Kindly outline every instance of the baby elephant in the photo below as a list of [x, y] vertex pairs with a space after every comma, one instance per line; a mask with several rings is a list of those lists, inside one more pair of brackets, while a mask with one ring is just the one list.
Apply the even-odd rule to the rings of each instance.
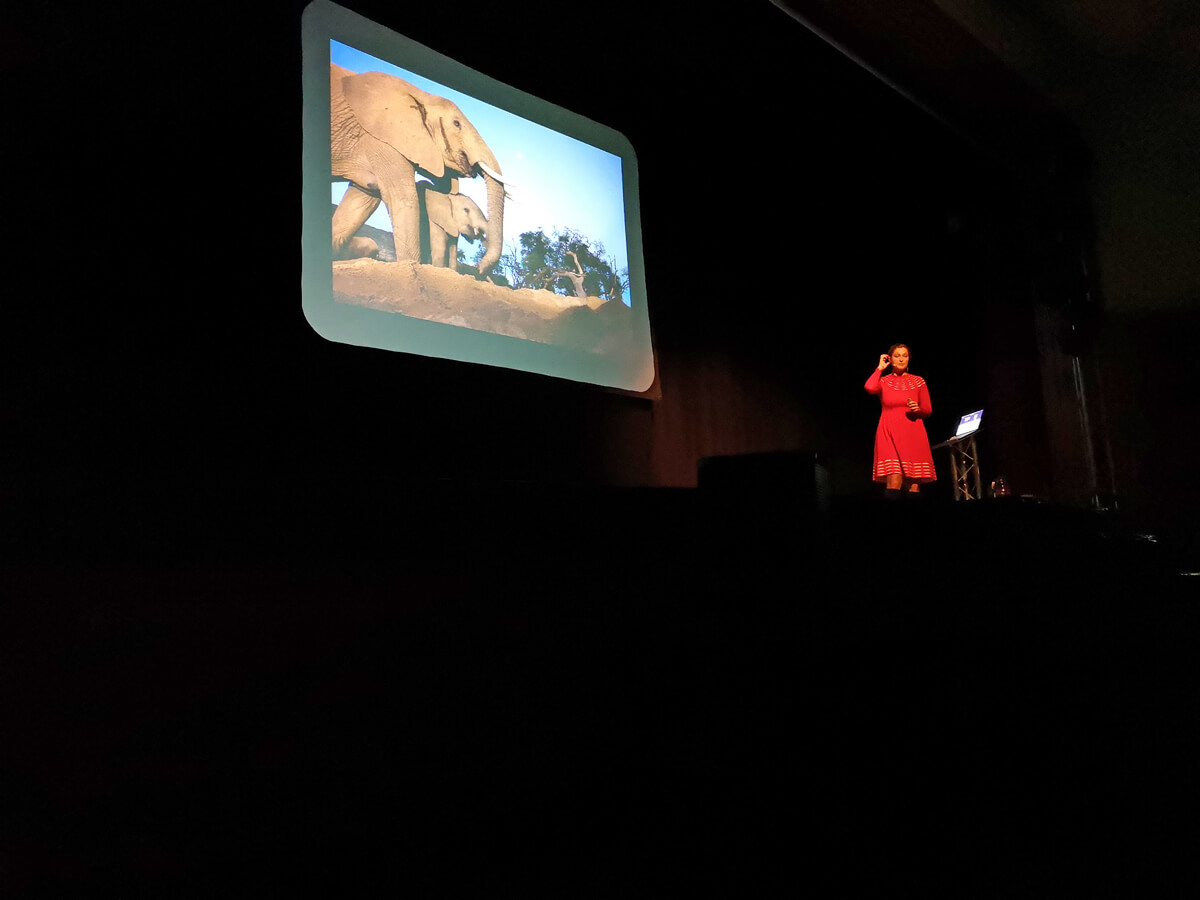
[[472, 243], [487, 233], [487, 219], [482, 210], [470, 197], [457, 193], [439, 193], [429, 182], [421, 181], [417, 183], [421, 230], [421, 262], [457, 270], [457, 245], [459, 234]]

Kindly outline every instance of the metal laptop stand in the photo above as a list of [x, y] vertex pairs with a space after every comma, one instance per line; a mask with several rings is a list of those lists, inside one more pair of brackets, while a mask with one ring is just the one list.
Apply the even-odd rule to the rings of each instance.
[[975, 431], [961, 438], [953, 438], [937, 445], [933, 449], [947, 447], [949, 451], [953, 485], [954, 501], [982, 499], [981, 482]]

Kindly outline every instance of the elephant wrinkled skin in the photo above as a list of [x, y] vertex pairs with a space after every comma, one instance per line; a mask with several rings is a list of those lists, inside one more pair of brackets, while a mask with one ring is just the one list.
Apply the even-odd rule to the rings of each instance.
[[420, 260], [420, 216], [415, 175], [418, 170], [442, 186], [453, 178], [482, 176], [487, 186], [487, 250], [478, 268], [482, 276], [498, 262], [502, 247], [505, 186], [494, 154], [455, 103], [421, 90], [399, 78], [379, 72], [357, 74], [331, 64], [331, 172], [333, 179], [352, 183], [334, 213], [332, 223], [333, 255], [338, 259], [359, 228], [383, 201], [392, 222], [397, 260]]

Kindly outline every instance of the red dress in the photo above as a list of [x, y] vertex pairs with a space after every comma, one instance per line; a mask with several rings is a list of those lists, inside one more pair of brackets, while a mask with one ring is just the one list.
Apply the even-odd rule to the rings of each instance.
[[[880, 395], [882, 410], [876, 433], [874, 450], [873, 481], [886, 482], [888, 476], [898, 474], [912, 482], [932, 482], [936, 479], [930, 446], [923, 420], [933, 413], [928, 391], [924, 378], [910, 374], [881, 376], [877, 368], [868, 379], [864, 387], [870, 393]], [[919, 411], [911, 411], [906, 403], [911, 398], [919, 403]]]

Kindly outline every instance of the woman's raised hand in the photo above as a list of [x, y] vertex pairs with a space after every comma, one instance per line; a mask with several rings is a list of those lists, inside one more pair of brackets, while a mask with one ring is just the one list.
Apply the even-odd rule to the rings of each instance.
[[884, 370], [890, 363], [890, 359], [889, 355], [885, 353], [880, 355], [879, 362], [877, 368], [880, 371]]

